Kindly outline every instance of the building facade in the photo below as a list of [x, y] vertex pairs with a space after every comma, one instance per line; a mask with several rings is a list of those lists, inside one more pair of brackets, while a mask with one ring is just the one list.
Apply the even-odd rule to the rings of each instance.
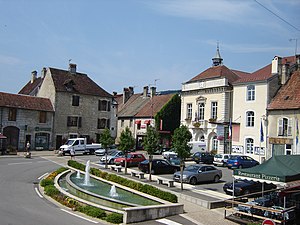
[[[40, 97], [49, 98], [55, 110], [53, 125], [54, 146], [57, 150], [68, 138], [81, 137], [86, 137], [88, 142], [98, 142], [102, 131], [107, 128], [111, 131], [111, 136], [116, 137], [116, 107], [113, 96], [100, 87], [85, 74], [76, 71], [76, 64], [69, 64], [69, 70], [64, 70], [53, 68], [44, 68], [42, 71], [42, 82], [38, 84], [38, 91], [33, 93], [30, 88], [24, 87], [19, 93], [27, 94], [34, 93]], [[32, 85], [36, 82], [32, 81], [28, 85]]]
[[42, 150], [45, 149], [53, 149], [52, 141], [53, 139], [53, 126], [54, 110], [50, 100], [46, 98], [34, 97], [0, 92], [0, 132], [7, 137], [6, 142], [7, 148], [12, 150], [24, 150], [27, 142], [29, 142], [32, 149]]

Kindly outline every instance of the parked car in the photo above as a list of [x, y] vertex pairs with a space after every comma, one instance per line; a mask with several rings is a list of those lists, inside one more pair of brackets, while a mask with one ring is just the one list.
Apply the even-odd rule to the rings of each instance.
[[214, 157], [213, 165], [214, 164], [216, 166], [227, 166], [227, 162], [231, 155], [229, 154], [216, 154]]
[[105, 155], [100, 158], [100, 163], [105, 163], [107, 157], [107, 159], [108, 164], [113, 164], [115, 159], [121, 157], [125, 156], [123, 155], [125, 154], [121, 151], [114, 151], [112, 152], [106, 156]]
[[158, 149], [154, 152], [154, 155], [159, 155], [163, 153], [163, 152], [170, 151], [171, 148], [167, 147], [163, 147]]
[[193, 159], [197, 164], [201, 162], [201, 163], [212, 164], [214, 160], [214, 155], [207, 152], [196, 152], [192, 157]]
[[[180, 168], [181, 167], [170, 164], [167, 160], [161, 159], [153, 159], [152, 162], [152, 167], [151, 174], [167, 174], [174, 173], [180, 170]], [[149, 160], [142, 161], [144, 162], [139, 163], [138, 167], [142, 172], [149, 173]]]
[[[106, 149], [102, 148], [101, 148], [95, 151], [95, 153], [96, 156], [101, 156], [105, 155], [106, 151]], [[112, 146], [107, 149], [107, 153], [109, 154], [115, 151], [119, 151], [118, 150], [115, 146]]]
[[[195, 165], [191, 165], [186, 167], [183, 172], [183, 182], [192, 184], [193, 185], [197, 184], [199, 182], [206, 182], [210, 181], [217, 182], [222, 178], [222, 171], [218, 169], [213, 166], [197, 164]], [[179, 170], [178, 172], [174, 173], [173, 178], [174, 182], [175, 181], [181, 182], [181, 175]]]
[[[129, 153], [127, 156], [127, 167], [134, 166], [138, 166], [139, 163], [147, 159], [145, 157], [143, 154], [139, 153]], [[114, 161], [116, 165], [126, 166], [125, 165], [125, 155], [124, 157], [120, 157], [115, 159], [115, 161]]]
[[167, 159], [167, 161], [171, 164], [176, 166], [180, 166], [180, 158], [176, 155], [174, 156], [172, 156]]
[[259, 163], [259, 162], [248, 156], [238, 155], [233, 155], [228, 159], [227, 163], [227, 167], [230, 169], [235, 168], [239, 168], [239, 169], [243, 168], [247, 168], [252, 167], [260, 164]]
[[[237, 196], [246, 195], [251, 193], [255, 193], [257, 192], [261, 194], [261, 191], [264, 190], [269, 190], [276, 189], [276, 185], [275, 185], [271, 183], [264, 183], [264, 187], [262, 190], [262, 183], [249, 180], [236, 180], [234, 183], [234, 195]], [[229, 195], [233, 195], [233, 182], [227, 182], [229, 183], [225, 183], [223, 187], [224, 192]]]
[[166, 151], [162, 153], [163, 158], [166, 159], [171, 158], [169, 157], [177, 156], [177, 153], [173, 151], [172, 152], [172, 148], [170, 151]]

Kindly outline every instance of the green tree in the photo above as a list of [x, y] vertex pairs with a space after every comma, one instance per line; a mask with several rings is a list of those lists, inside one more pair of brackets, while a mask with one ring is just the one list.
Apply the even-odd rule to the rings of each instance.
[[188, 130], [187, 126], [186, 126], [183, 125], [176, 129], [175, 128], [174, 134], [172, 138], [172, 145], [174, 149], [180, 159], [180, 170], [181, 176], [180, 174], [181, 180], [181, 190], [183, 190], [183, 182], [182, 178], [183, 176], [183, 172], [184, 162], [186, 158], [190, 157], [191, 153], [191, 147], [188, 143], [192, 137], [192, 135], [190, 131]]
[[101, 145], [105, 150], [105, 154], [106, 158], [105, 163], [105, 168], [107, 168], [107, 152], [109, 147], [114, 143], [114, 139], [112, 137], [110, 133], [110, 130], [107, 128], [101, 133], [99, 143], [100, 141]]
[[148, 153], [149, 157], [149, 181], [151, 181], [152, 167], [152, 163], [153, 155], [155, 152], [159, 147], [159, 134], [157, 130], [153, 127], [152, 126], [148, 126], [147, 128], [146, 135], [143, 140], [143, 146], [144, 150]]
[[127, 160], [128, 150], [132, 149], [134, 147], [135, 143], [135, 139], [133, 137], [132, 133], [128, 127], [126, 127], [125, 130], [122, 131], [120, 137], [119, 150], [123, 151], [123, 152], [125, 156], [125, 174], [127, 174]]

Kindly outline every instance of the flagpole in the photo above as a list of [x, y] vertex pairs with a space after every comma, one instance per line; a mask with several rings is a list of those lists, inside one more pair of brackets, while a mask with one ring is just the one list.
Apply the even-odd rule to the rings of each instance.
[[261, 138], [262, 140], [261, 135], [261, 129], [263, 129], [262, 126], [262, 118], [260, 118], [260, 123], [261, 121], [260, 126], [260, 130], [259, 145], [259, 162], [261, 165], [261, 140], [262, 142]]

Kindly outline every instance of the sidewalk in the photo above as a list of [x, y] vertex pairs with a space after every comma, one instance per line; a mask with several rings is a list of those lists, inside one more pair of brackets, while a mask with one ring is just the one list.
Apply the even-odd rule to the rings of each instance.
[[[191, 191], [188, 184], [184, 184], [184, 189], [185, 190], [181, 191], [179, 183], [175, 183], [175, 187], [169, 188], [164, 185], [157, 185], [156, 182], [149, 182], [147, 173], [145, 176], [145, 179], [134, 178], [127, 174], [128, 175], [124, 175], [124, 173], [116, 173], [117, 175], [126, 177], [128, 179], [133, 179], [133, 180], [149, 184], [173, 193], [178, 196], [178, 202], [184, 204], [184, 209], [185, 213], [181, 215], [183, 217], [197, 224], [202, 225], [236, 225], [236, 223], [229, 221], [224, 218], [224, 208], [212, 209], [205, 208], [198, 204], [194, 204], [198, 201], [205, 200], [209, 199], [209, 196], [207, 196]], [[31, 151], [33, 157], [42, 157], [58, 163], [62, 165], [67, 165], [67, 161], [70, 159], [68, 156], [62, 157], [57, 156], [54, 151]], [[0, 156], [0, 157], [24, 157], [24, 152], [18, 152], [18, 155], [4, 155]], [[93, 166], [101, 169], [105, 169], [101, 165], [92, 163]], [[85, 161], [79, 159], [81, 158], [76, 156], [76, 160], [80, 161], [81, 163], [85, 163]], [[158, 176], [152, 174], [152, 180], [156, 180]], [[129, 174], [132, 169], [128, 168], [128, 172]]]

